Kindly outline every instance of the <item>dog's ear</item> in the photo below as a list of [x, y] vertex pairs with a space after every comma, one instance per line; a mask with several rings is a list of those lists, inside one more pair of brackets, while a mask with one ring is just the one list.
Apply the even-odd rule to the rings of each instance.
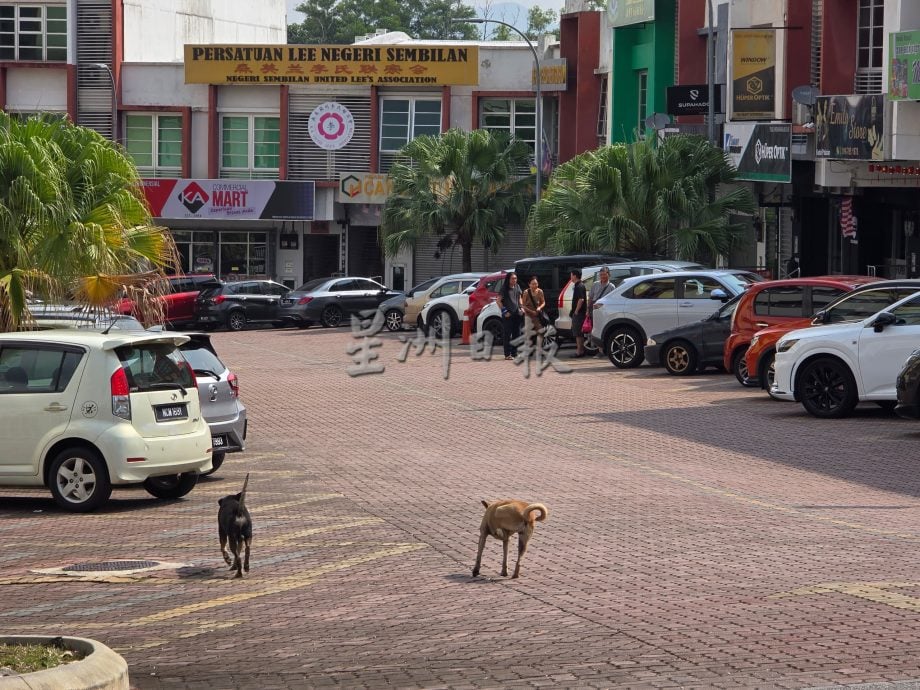
[[218, 501], [218, 505], [221, 506], [222, 506], [224, 500], [225, 500], [224, 498], [220, 498]]
[[487, 501], [483, 500], [481, 500], [482, 505], [487, 509], [489, 508], [489, 504]]

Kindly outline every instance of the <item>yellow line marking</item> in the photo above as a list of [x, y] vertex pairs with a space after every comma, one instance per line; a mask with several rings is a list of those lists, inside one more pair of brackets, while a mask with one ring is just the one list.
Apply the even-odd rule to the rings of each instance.
[[313, 535], [346, 529], [353, 527], [359, 527], [380, 524], [384, 522], [381, 518], [362, 518], [343, 523], [300, 530], [264, 540], [260, 540], [260, 545], [270, 547], [284, 545], [296, 539]]
[[298, 500], [281, 503], [265, 505], [261, 505], [251, 508], [251, 512], [255, 515], [263, 512], [280, 510], [280, 509], [324, 501], [339, 498], [344, 498], [343, 494], [337, 493], [326, 493], [324, 494], [315, 494]]
[[790, 591], [772, 595], [768, 598], [786, 598], [834, 593], [838, 593], [903, 610], [915, 612], [920, 612], [920, 598], [899, 593], [891, 590], [902, 588], [920, 586], [920, 582], [829, 582], [795, 589]]

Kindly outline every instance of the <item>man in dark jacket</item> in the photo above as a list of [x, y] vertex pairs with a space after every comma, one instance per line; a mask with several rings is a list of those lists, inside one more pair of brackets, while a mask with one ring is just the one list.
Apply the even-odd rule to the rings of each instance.
[[585, 344], [585, 336], [582, 331], [582, 327], [587, 313], [587, 295], [585, 287], [581, 279], [582, 275], [581, 270], [576, 268], [571, 271], [571, 278], [573, 285], [572, 307], [570, 314], [573, 334], [576, 344], [576, 358], [584, 357], [586, 355]]

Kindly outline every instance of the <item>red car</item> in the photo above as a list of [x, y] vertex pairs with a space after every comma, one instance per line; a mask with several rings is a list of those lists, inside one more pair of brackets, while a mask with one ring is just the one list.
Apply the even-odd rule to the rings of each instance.
[[475, 330], [477, 318], [482, 309], [496, 299], [501, 288], [501, 285], [507, 271], [503, 270], [480, 278], [475, 289], [469, 296], [469, 319], [473, 330]]
[[877, 281], [876, 277], [835, 275], [767, 281], [752, 284], [744, 293], [732, 317], [731, 332], [724, 345], [723, 354], [723, 364], [744, 386], [757, 385], [756, 374], [750, 377], [745, 355], [755, 333], [771, 326], [800, 323], [803, 319], [810, 320], [811, 316], [838, 297], [860, 285]]
[[[196, 321], [195, 312], [195, 301], [200, 291], [205, 287], [219, 284], [214, 274], [196, 274], [169, 277], [170, 292], [157, 299], [162, 302], [164, 311], [164, 322], [171, 326], [193, 325]], [[134, 315], [134, 301], [127, 299], [123, 299], [115, 306], [118, 313], [126, 315]]]

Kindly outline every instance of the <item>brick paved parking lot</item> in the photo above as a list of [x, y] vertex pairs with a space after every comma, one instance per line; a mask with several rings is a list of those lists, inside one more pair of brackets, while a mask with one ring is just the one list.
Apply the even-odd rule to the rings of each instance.
[[[778, 403], [718, 372], [678, 379], [652, 369], [617, 371], [604, 360], [570, 360], [574, 373], [524, 377], [522, 369], [505, 360], [472, 361], [466, 348], [455, 346], [448, 380], [443, 380], [441, 355], [396, 360], [401, 346], [392, 334], [383, 336], [383, 375], [348, 377], [348, 330], [309, 329], [216, 334], [218, 352], [239, 375], [251, 422], [249, 447], [181, 501], [159, 502], [140, 490], [116, 490], [106, 509], [84, 517], [60, 513], [45, 492], [3, 490], [0, 505], [0, 629], [10, 633], [78, 634], [101, 640], [127, 658], [134, 688], [454, 687], [816, 687], [920, 678], [920, 510], [917, 450], [920, 426], [864, 406], [848, 421], [815, 421], [796, 404]], [[513, 497], [545, 502], [552, 515], [536, 529], [518, 581], [499, 577], [501, 543], [488, 542], [481, 577], [471, 578], [483, 498]], [[217, 498], [239, 490], [246, 472], [252, 472], [248, 499], [255, 523], [252, 570], [244, 580], [232, 580], [220, 556], [216, 530]], [[60, 573], [61, 566], [127, 560], [163, 561], [162, 569], [134, 573]]]

